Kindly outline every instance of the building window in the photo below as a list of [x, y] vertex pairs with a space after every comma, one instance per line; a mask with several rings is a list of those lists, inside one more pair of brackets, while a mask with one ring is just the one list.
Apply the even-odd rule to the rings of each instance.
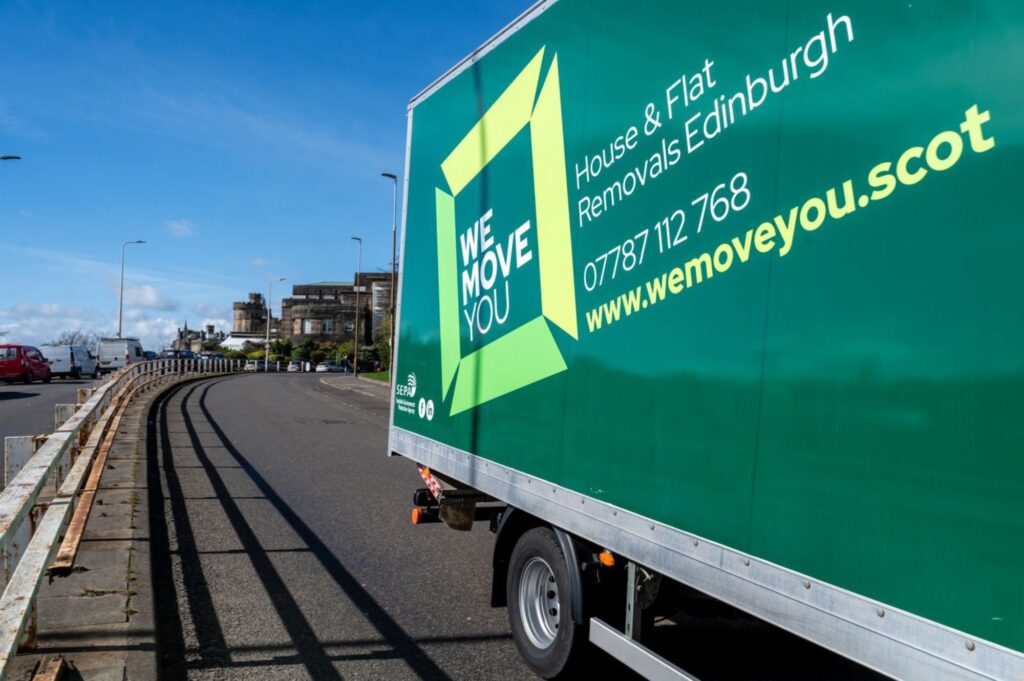
[[309, 319], [305, 319], [303, 322], [303, 334], [314, 334], [313, 327], [313, 320]]
[[332, 319], [327, 319], [322, 321], [322, 333], [327, 334], [332, 334], [333, 332], [334, 324]]
[[301, 333], [302, 323], [302, 319], [294, 319], [292, 323], [292, 331], [293, 335], [297, 335]]

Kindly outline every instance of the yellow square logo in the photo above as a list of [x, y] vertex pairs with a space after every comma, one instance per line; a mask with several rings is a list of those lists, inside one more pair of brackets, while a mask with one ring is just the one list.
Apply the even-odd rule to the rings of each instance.
[[[548, 324], [553, 324], [575, 339], [578, 335], [558, 64], [556, 53], [542, 83], [540, 79], [545, 48], [540, 50], [440, 165], [447, 187], [436, 187], [436, 202], [442, 383], [446, 398], [455, 383], [450, 414], [456, 414], [565, 370], [566, 365]], [[541, 315], [494, 341], [463, 357], [460, 345], [455, 205], [460, 192], [522, 131], [529, 126], [536, 214], [536, 236], [540, 275]]]

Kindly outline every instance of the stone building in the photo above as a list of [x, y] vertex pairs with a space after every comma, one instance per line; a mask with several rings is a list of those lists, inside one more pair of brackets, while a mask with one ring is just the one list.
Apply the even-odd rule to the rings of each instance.
[[184, 328], [179, 328], [176, 337], [171, 344], [171, 348], [177, 350], [190, 350], [194, 352], [199, 353], [203, 351], [203, 344], [209, 341], [220, 343], [224, 341], [226, 336], [223, 332], [215, 331], [214, 325], [206, 325], [205, 329], [201, 330], [189, 330], [186, 320]]
[[359, 334], [361, 345], [370, 345], [373, 341], [373, 332], [390, 315], [391, 297], [391, 273], [357, 273], [355, 283], [332, 281], [294, 285], [291, 296], [283, 300], [280, 332], [281, 338], [290, 338], [294, 346], [309, 340], [342, 342], [353, 339], [355, 332], [357, 287], [359, 300]]
[[260, 292], [250, 292], [248, 301], [233, 302], [233, 318], [232, 335], [260, 335], [266, 333], [267, 311], [266, 301]]

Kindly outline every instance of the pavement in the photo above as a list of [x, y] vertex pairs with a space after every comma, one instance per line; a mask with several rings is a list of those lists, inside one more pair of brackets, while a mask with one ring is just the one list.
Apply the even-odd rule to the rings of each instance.
[[8, 679], [30, 679], [38, 662], [60, 655], [74, 664], [64, 679], [86, 681], [156, 680], [156, 647], [149, 562], [150, 544], [146, 489], [147, 465], [146, 431], [149, 405], [158, 394], [137, 398], [125, 411], [113, 442], [76, 559], [74, 570], [68, 575], [44, 579], [36, 599], [38, 644], [34, 652], [23, 649], [8, 671]]

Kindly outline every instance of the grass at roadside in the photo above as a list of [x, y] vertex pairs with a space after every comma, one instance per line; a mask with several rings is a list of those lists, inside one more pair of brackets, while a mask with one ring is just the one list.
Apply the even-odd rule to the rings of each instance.
[[381, 372], [371, 372], [361, 373], [360, 376], [365, 378], [382, 382], [389, 383], [390, 381], [390, 371], [383, 371]]

